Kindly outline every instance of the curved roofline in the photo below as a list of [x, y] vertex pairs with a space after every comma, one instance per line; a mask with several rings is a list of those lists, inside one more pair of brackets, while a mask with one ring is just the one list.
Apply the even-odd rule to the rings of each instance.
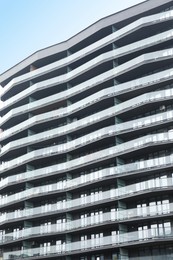
[[24, 69], [28, 66], [34, 63], [34, 62], [43, 58], [49, 57], [51, 55], [67, 50], [79, 42], [87, 38], [88, 37], [101, 29], [106, 27], [112, 24], [115, 24], [132, 17], [140, 14], [144, 12], [148, 11], [153, 8], [163, 5], [167, 3], [172, 2], [172, 0], [145, 0], [145, 1], [127, 8], [107, 16], [100, 19], [95, 22], [73, 36], [64, 41], [58, 43], [44, 48], [36, 51], [24, 59], [7, 70], [0, 74], [0, 82], [4, 81], [10, 77]]

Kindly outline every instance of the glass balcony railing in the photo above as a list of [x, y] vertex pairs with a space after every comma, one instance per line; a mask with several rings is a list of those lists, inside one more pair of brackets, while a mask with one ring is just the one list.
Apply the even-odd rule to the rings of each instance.
[[[13, 141], [2, 147], [1, 150], [0, 155], [2, 155], [12, 149], [14, 150], [15, 149], [19, 147], [30, 145], [33, 143], [37, 143], [37, 142], [57, 137], [63, 135], [68, 134], [74, 131], [82, 128], [91, 124], [96, 120], [92, 121], [92, 116], [89, 116], [85, 118], [60, 127], [52, 130], [45, 131], [41, 133], [30, 136]], [[138, 129], [150, 127], [164, 122], [165, 123], [171, 121], [173, 118], [173, 111], [167, 111], [169, 112], [164, 112], [154, 115], [143, 118], [137, 119], [109, 127], [93, 132], [94, 133], [92, 134], [97, 136], [97, 138], [101, 138], [100, 132], [104, 131], [104, 130], [111, 135], [115, 134], [123, 133], [131, 131], [134, 131]], [[102, 113], [102, 117], [99, 119], [102, 120], [105, 118], [105, 115], [106, 114]], [[90, 135], [90, 142], [92, 142], [92, 135]], [[81, 145], [85, 145], [82, 140]], [[81, 140], [86, 138], [85, 135]], [[111, 129], [114, 128], [113, 130]]]
[[43, 235], [43, 236], [47, 234], [58, 233], [70, 231], [78, 229], [85, 227], [85, 228], [102, 224], [107, 224], [114, 221], [114, 222], [119, 221], [128, 220], [136, 218], [140, 218], [155, 217], [162, 215], [169, 214], [173, 212], [173, 203], [167, 204], [166, 204], [151, 206], [143, 208], [136, 208], [117, 211], [104, 213], [76, 220], [60, 223], [49, 225], [44, 225], [20, 230], [15, 232], [7, 233], [1, 236], [0, 238], [0, 242], [1, 244], [19, 239], [25, 239], [28, 237], [33, 237], [39, 235]]
[[20, 250], [16, 251], [4, 252], [3, 255], [3, 260], [15, 259], [22, 258], [36, 257], [57, 254], [66, 254], [66, 253], [70, 254], [76, 252], [80, 252], [84, 250], [92, 250], [96, 248], [98, 249], [99, 247], [104, 248], [104, 246], [109, 247], [107, 246], [114, 247], [118, 247], [121, 245], [128, 244], [136, 242], [140, 244], [146, 242], [146, 243], [160, 239], [169, 239], [173, 237], [173, 235], [170, 229], [166, 229], [162, 230], [158, 228], [153, 228], [155, 229], [146, 229], [145, 232], [137, 231], [108, 236], [90, 239], [87, 240], [68, 243], [62, 243], [62, 244], [36, 248]]
[[[143, 105], [146, 103], [150, 103], [160, 101], [165, 99], [169, 99], [172, 97], [173, 93], [172, 89], [166, 89], [168, 90], [164, 90], [156, 92], [147, 93], [124, 102], [119, 104], [115, 106], [94, 114], [92, 116], [88, 117], [85, 118], [86, 122], [86, 125], [92, 122], [99, 121], [103, 120], [106, 114], [107, 118], [113, 116], [117, 115], [123, 112], [133, 109], [136, 107]], [[73, 113], [81, 109], [86, 105], [88, 105], [95, 101], [98, 101], [96, 97], [94, 95], [95, 99], [90, 98], [92, 97], [87, 98], [87, 103], [85, 104], [81, 103], [81, 101], [74, 104], [66, 108], [64, 108], [45, 113], [37, 116], [35, 116], [1, 133], [1, 140], [8, 137], [9, 136], [16, 134], [25, 129], [34, 125], [41, 123], [68, 116], [72, 113]], [[109, 96], [110, 95], [114, 95], [114, 91], [113, 93], [109, 92], [110, 88], [107, 94], [107, 90], [104, 90], [102, 94], [105, 99], [105, 95]], [[110, 90], [116, 90], [117, 86], [115, 86]], [[172, 70], [171, 69], [170, 76], [172, 74]], [[169, 77], [169, 75], [166, 75], [166, 77]]]
[[[87, 182], [93, 181], [93, 180], [98, 178], [97, 176], [99, 176], [99, 178], [111, 175], [114, 174], [122, 174], [139, 171], [140, 172], [145, 169], [149, 170], [152, 169], [159, 167], [159, 168], [163, 167], [168, 166], [173, 163], [173, 155], [169, 155], [171, 156], [166, 156], [153, 159], [124, 165], [101, 170], [99, 171], [94, 172], [93, 175], [89, 174], [85, 177]], [[8, 185], [15, 184], [13, 183], [30, 180], [34, 178], [39, 178], [39, 176], [45, 176], [50, 175], [57, 174], [60, 172], [65, 171], [65, 167], [57, 169], [56, 165], [48, 167], [32, 171], [26, 172], [16, 175], [10, 176], [0, 181], [0, 187], [2, 188]], [[75, 179], [67, 183], [74, 183], [74, 186], [79, 184], [80, 186], [80, 181], [77, 180], [79, 179]], [[66, 185], [68, 186], [64, 188], [68, 188], [70, 186]], [[140, 124], [139, 127], [143, 127]]]
[[[84, 184], [84, 183], [88, 184], [88, 179], [91, 183], [91, 180], [100, 180], [104, 177], [109, 176], [113, 175], [114, 171], [111, 171], [111, 169], [106, 169], [108, 170], [100, 170], [98, 174], [97, 174], [94, 178], [93, 173], [88, 175], [89, 176], [84, 176], [71, 180], [58, 182], [54, 184], [40, 186], [21, 191], [12, 195], [4, 197], [2, 195], [0, 198], [0, 206], [9, 205], [7, 204], [18, 202], [18, 201], [41, 195], [45, 195], [49, 192], [60, 191], [64, 190], [64, 191]], [[139, 192], [140, 190], [142, 191], [146, 189], [150, 189], [151, 187], [155, 188], [156, 186], [155, 179], [150, 179], [152, 180], [145, 181], [141, 183], [138, 183], [120, 188], [116, 189], [118, 190], [111, 191], [111, 194], [115, 192], [114, 197], [117, 197], [122, 196], [127, 194], [125, 192], [130, 195], [132, 193]], [[168, 178], [164, 178], [159, 180], [157, 186], [160, 187], [165, 187], [172, 186], [172, 178], [166, 179]], [[105, 197], [104, 192], [100, 195], [103, 195], [103, 199]]]
[[[124, 165], [113, 167], [108, 168], [93, 172], [89, 174], [83, 175], [81, 177], [66, 181], [62, 181], [52, 185], [53, 186], [49, 185], [48, 188], [44, 187], [44, 189], [54, 189], [50, 187], [52, 187], [56, 185], [56, 189], [61, 191], [63, 190], [67, 190], [70, 188], [74, 188], [81, 185], [82, 184], [86, 183], [86, 184], [107, 177], [117, 175], [119, 176], [123, 174], [128, 174], [133, 172], [135, 173], [139, 173], [145, 170], [149, 171], [150, 170], [159, 168], [160, 169], [167, 166], [167, 167], [173, 163], [173, 154], [170, 155], [148, 160], [144, 160], [142, 161]], [[38, 177], [42, 174], [46, 176], [48, 173], [50, 176], [50, 171], [36, 170], [35, 171], [27, 172], [16, 175], [10, 176], [0, 181], [0, 188], [20, 182], [25, 181], [32, 180], [35, 176]], [[56, 173], [57, 173], [56, 168], [56, 166], [51, 166], [52, 168], [51, 174]]]
[[[87, 98], [87, 102], [86, 104], [84, 103], [78, 102], [66, 108], [64, 108], [45, 113], [31, 118], [1, 133], [1, 139], [3, 139], [7, 137], [15, 134], [25, 129], [30, 126], [55, 119], [56, 117], [57, 119], [63, 117], [71, 115], [69, 114], [79, 110], [85, 106], [90, 104], [93, 102], [98, 101], [96, 97], [94, 96], [95, 99], [91, 98], [92, 97]], [[157, 92], [147, 93], [140, 96], [124, 102], [120, 104], [115, 107], [110, 108], [90, 116], [90, 118], [85, 118], [90, 120], [87, 121], [93, 121], [92, 117], [97, 117], [101, 120], [103, 116], [103, 113], [108, 115], [114, 113], [114, 115], [121, 113], [124, 111], [132, 109], [135, 106], [139, 106], [145, 103], [152, 102], [154, 102], [167, 98], [168, 100], [171, 95], [172, 97], [172, 89], [169, 89], [160, 91]], [[101, 92], [105, 98], [105, 96], [109, 97], [110, 95], [114, 95], [115, 91], [117, 87], [115, 85], [114, 87], [107, 90], [109, 91], [105, 90]], [[112, 91], [114, 92], [110, 92], [110, 90]]]
[[[32, 72], [27, 73], [14, 79], [11, 81], [4, 87], [2, 95], [8, 91], [14, 86], [21, 83], [42, 75], [51, 71], [62, 67], [67, 65], [72, 62], [81, 58], [109, 44], [114, 42], [119, 39], [133, 32], [142, 27], [148, 26], [157, 23], [159, 23], [167, 21], [173, 19], [173, 12], [171, 11], [167, 11], [167, 12], [156, 14], [142, 18], [130, 24], [111, 34], [79, 51], [63, 59], [38, 69]], [[161, 40], [163, 41], [164, 36]]]
[[[83, 156], [73, 160], [62, 163], [56, 165], [57, 173], [60, 169], [62, 171], [81, 167], [84, 165], [95, 163], [97, 161], [101, 161], [109, 159], [115, 156], [119, 156], [119, 155], [146, 148], [155, 145], [160, 145], [164, 143], [173, 142], [173, 131], [169, 130], [171, 131], [167, 132], [145, 136], [132, 140], [110, 148], [107, 148], [103, 150]], [[76, 147], [81, 144], [77, 141], [73, 140], [70, 149], [70, 142], [65, 144], [52, 146], [50, 147], [37, 150], [33, 151], [14, 159], [10, 161], [4, 162], [0, 165], [0, 173], [20, 166], [33, 160], [40, 159], [68, 152]], [[48, 170], [50, 174], [52, 166], [48, 166], [34, 171], [33, 171], [36, 178], [37, 174], [35, 173], [41, 170], [43, 175], [44, 170]], [[89, 139], [89, 138], [83, 141], [85, 145]], [[30, 171], [26, 173], [30, 175]], [[133, 102], [132, 106], [135, 104]]]
[[[29, 217], [32, 217], [37, 215], [50, 213], [59, 212], [65, 211], [69, 209], [73, 209], [81, 207], [81, 205], [90, 206], [88, 205], [94, 204], [103, 203], [103, 201], [110, 201], [110, 199], [117, 199], [128, 196], [132, 196], [137, 195], [144, 192], [150, 192], [156, 190], [162, 190], [173, 186], [173, 178], [162, 178], [158, 180], [154, 179], [126, 186], [119, 188], [93, 194], [88, 196], [75, 199], [66, 201], [60, 201], [54, 204], [46, 204], [42, 206], [22, 210], [18, 210], [14, 212], [10, 213], [6, 213], [0, 216], [0, 223], [6, 222], [6, 221]], [[29, 196], [27, 198], [34, 196], [30, 190], [26, 191], [8, 197], [2, 198], [1, 205], [9, 202], [13, 204], [15, 200], [21, 200], [25, 193]], [[41, 190], [40, 188], [40, 192], [45, 193]], [[39, 194], [39, 187], [38, 192]]]
[[[156, 52], [142, 55], [119, 66], [89, 80], [89, 81], [93, 81], [94, 78], [94, 82], [98, 81], [99, 82], [101, 77], [108, 76], [108, 78], [121, 74], [128, 70], [128, 71], [142, 64], [148, 63], [152, 61], [157, 62], [155, 61], [165, 59], [172, 58], [173, 56], [173, 49], [169, 49], [165, 50], [159, 51]], [[45, 101], [49, 103], [53, 101], [52, 97], [48, 97], [48, 98], [30, 103], [25, 105], [24, 106], [13, 109], [4, 116], [2, 117], [0, 122], [3, 123], [8, 120], [12, 117], [19, 115], [21, 115], [21, 111], [26, 113], [35, 108], [42, 107], [43, 103], [45, 103]], [[89, 97], [84, 100], [77, 102], [66, 108], [58, 109], [57, 112], [60, 116], [61, 117], [66, 114], [68, 114], [77, 111], [86, 106], [92, 103], [94, 99], [98, 100], [97, 99], [96, 93], [94, 97]], [[108, 90], [108, 94], [105, 89], [105, 93], [103, 90], [103, 95], [111, 96], [109, 95], [116, 95]], [[112, 52], [104, 54], [101, 55], [101, 56], [105, 55], [111, 57], [112, 57]], [[67, 79], [67, 76], [63, 76], [58, 77], [63, 79], [61, 81], [64, 82], [64, 77]], [[68, 74], [70, 78], [70, 73], [77, 75], [75, 71], [75, 70]], [[51, 115], [49, 114], [51, 113], [49, 112], [44, 114], [46, 120], [46, 115]], [[61, 94], [58, 94], [54, 96], [56, 101], [56, 96]], [[92, 84], [88, 84], [87, 87], [91, 85], [92, 87]], [[111, 89], [113, 92], [115, 87]], [[61, 93], [62, 96], [65, 93]], [[61, 82], [60, 78], [59, 81], [57, 82]], [[19, 124], [19, 128], [20, 126], [22, 124]], [[102, 61], [102, 57], [100, 58]], [[51, 112], [52, 113], [54, 113], [54, 111]], [[86, 66], [86, 63], [85, 65], [82, 66]], [[63, 96], [66, 97], [68, 96]]]
[[[76, 70], [82, 72], [92, 68], [94, 63], [94, 67], [95, 66], [100, 63], [114, 58], [115, 57], [117, 58], [125, 53], [132, 51], [136, 49], [143, 48], [146, 46], [150, 45], [155, 44], [158, 42], [163, 41], [164, 37], [166, 40], [168, 35], [169, 31], [168, 32], [157, 35], [132, 44], [128, 45], [128, 52], [127, 50], [127, 46], [105, 53], [90, 61], [86, 63], [77, 69], [73, 71], [73, 75], [74, 74], [78, 75], [79, 73], [76, 72]], [[30, 103], [17, 108], [13, 109], [4, 116], [3, 117], [1, 122], [3, 123], [11, 117], [13, 116], [17, 116], [19, 114], [28, 112], [38, 108], [55, 102], [60, 101], [68, 97], [73, 96], [79, 92], [79, 89], [84, 91], [86, 88], [85, 84], [80, 85], [70, 89], [70, 94], [68, 90], [61, 93], [56, 94]], [[12, 104], [17, 101], [26, 96], [25, 92], [28, 93], [28, 91], [32, 90], [34, 85], [14, 96], [3, 103], [4, 108], [8, 105]], [[38, 84], [44, 84], [45, 86], [45, 82], [42, 82]], [[93, 87], [93, 84], [90, 84], [91, 87]], [[122, 66], [118, 66], [123, 68], [123, 64]], [[47, 87], [50, 84], [46, 84]], [[50, 81], [49, 79], [48, 82]]]

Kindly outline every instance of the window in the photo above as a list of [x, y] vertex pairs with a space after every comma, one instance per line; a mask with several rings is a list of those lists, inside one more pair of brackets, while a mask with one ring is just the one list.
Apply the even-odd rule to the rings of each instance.
[[87, 235], [82, 235], [81, 238], [81, 249], [83, 249], [87, 248], [87, 243], [88, 245], [87, 240]]
[[97, 234], [91, 234], [91, 241], [92, 247], [98, 247], [103, 244], [103, 233], [99, 233]]
[[140, 241], [140, 239], [144, 239], [148, 238], [148, 226], [140, 226], [142, 227], [138, 227], [138, 235]]

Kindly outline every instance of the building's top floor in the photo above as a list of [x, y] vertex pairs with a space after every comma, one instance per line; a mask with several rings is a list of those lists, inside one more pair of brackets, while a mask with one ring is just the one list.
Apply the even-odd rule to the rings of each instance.
[[172, 2], [172, 0], [146, 0], [146, 1], [111, 15], [101, 19], [72, 37], [65, 41], [59, 43], [40, 50], [34, 53], [11, 68], [0, 75], [0, 83], [2, 87], [6, 85], [13, 78], [19, 76], [37, 68], [41, 67], [68, 56], [72, 53], [74, 53], [91, 44], [108, 35], [112, 33], [112, 27], [117, 30], [138, 19], [142, 17], [166, 10]]

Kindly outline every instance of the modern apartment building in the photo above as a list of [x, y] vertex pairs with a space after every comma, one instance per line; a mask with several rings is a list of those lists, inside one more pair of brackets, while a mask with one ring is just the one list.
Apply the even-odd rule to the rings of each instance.
[[0, 125], [1, 162], [0, 169], [0, 246], [1, 252], [0, 259], [6, 260], [13, 259], [39, 260], [43, 259], [70, 260], [161, 260], [173, 259], [173, 0], [149, 0], [142, 3], [102, 19], [68, 40], [35, 53], [7, 71], [0, 75], [0, 83], [3, 89], [1, 95], [2, 104], [0, 111], [1, 118]]

